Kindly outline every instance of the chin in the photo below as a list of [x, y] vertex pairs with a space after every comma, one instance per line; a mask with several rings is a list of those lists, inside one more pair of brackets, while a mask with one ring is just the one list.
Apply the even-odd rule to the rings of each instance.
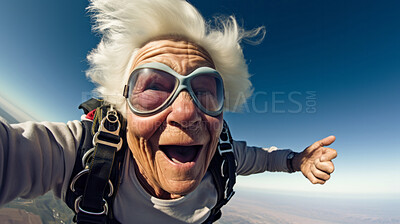
[[208, 144], [199, 149], [197, 154], [194, 159], [183, 163], [182, 162], [178, 162], [170, 158], [167, 153], [162, 152], [166, 150], [160, 150], [156, 155], [158, 162], [159, 177], [159, 181], [160, 187], [170, 194], [181, 195], [185, 195], [195, 190], [202, 180], [207, 170], [208, 165], [210, 161], [208, 154], [209, 154]]
[[168, 184], [169, 185], [165, 187], [165, 190], [171, 194], [172, 195], [176, 195], [183, 196], [188, 194], [195, 190], [200, 183], [201, 183], [201, 178], [200, 180], [196, 180], [187, 182], [183, 182]]

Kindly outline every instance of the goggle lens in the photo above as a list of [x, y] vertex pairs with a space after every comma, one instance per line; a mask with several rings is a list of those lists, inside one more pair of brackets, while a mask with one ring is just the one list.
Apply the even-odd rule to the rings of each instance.
[[145, 112], [152, 111], [156, 109], [166, 102], [171, 95], [175, 88], [176, 84], [176, 80], [173, 76], [168, 73], [158, 70], [146, 68], [138, 70], [133, 74], [132, 81], [129, 85], [132, 89], [129, 96], [129, 100], [133, 108], [139, 111]]
[[220, 90], [223, 89], [223, 85], [220, 79], [217, 78], [210, 75], [200, 75], [195, 77], [191, 81], [191, 86], [192, 90], [200, 104], [208, 111], [218, 111], [223, 105], [223, 91]]
[[182, 89], [186, 89], [192, 97], [196, 105], [205, 113], [213, 116], [218, 115], [222, 110], [224, 99], [224, 92], [222, 79], [216, 71], [212, 72], [199, 72], [199, 74], [195, 71], [187, 76], [183, 76], [178, 74], [172, 74], [166, 71], [154, 68], [145, 67], [134, 70], [129, 80], [127, 97], [129, 105], [133, 112], [144, 115], [156, 113], [168, 106], [179, 93]]

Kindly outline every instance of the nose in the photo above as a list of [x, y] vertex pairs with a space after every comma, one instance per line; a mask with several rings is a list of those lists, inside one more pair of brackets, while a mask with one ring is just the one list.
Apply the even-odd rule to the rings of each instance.
[[201, 118], [200, 114], [201, 112], [195, 104], [192, 98], [188, 92], [185, 90], [180, 92], [178, 96], [174, 101], [171, 106], [173, 111], [168, 115], [167, 120], [168, 124], [179, 127], [184, 129], [193, 128], [197, 128], [200, 126]]

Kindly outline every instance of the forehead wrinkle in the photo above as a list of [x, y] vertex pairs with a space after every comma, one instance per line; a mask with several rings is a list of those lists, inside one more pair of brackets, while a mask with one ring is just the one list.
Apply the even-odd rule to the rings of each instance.
[[163, 49], [168, 50], [173, 49], [187, 51], [187, 53], [192, 53], [201, 56], [208, 61], [210, 61], [213, 65], [211, 57], [205, 49], [198, 45], [189, 41], [181, 40], [168, 39], [166, 40], [162, 40], [150, 42], [144, 46], [148, 46], [148, 49]]
[[[207, 51], [200, 47], [190, 42], [182, 41], [163, 40], [161, 41], [157, 41], [151, 42], [142, 47], [139, 51], [135, 59], [131, 69], [132, 70], [138, 65], [146, 63], [146, 62], [155, 61], [161, 62], [166, 64], [179, 73], [188, 73], [195, 69], [191, 64], [194, 63], [197, 67], [201, 66], [205, 66], [214, 68], [213, 62], [210, 56]], [[154, 58], [156, 60], [151, 60]]]
[[136, 58], [136, 61], [143, 61], [147, 59], [161, 55], [168, 54], [184, 57], [186, 56], [189, 60], [192, 57], [196, 57], [196, 56], [205, 60], [212, 65], [213, 65], [212, 61], [210, 59], [207, 55], [200, 51], [194, 48], [187, 48], [165, 47], [160, 47], [162, 48], [152, 49], [147, 49], [142, 52], [139, 53]]

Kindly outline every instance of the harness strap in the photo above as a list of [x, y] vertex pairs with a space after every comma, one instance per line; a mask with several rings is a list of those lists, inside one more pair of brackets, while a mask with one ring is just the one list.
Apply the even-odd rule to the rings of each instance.
[[210, 216], [207, 219], [203, 224], [207, 224], [212, 223], [216, 221], [220, 218], [222, 214], [221, 209], [231, 198], [234, 194], [233, 186], [236, 182], [236, 161], [234, 156], [233, 147], [233, 140], [227, 124], [224, 120], [223, 129], [221, 133], [217, 150], [210, 164], [209, 170], [213, 177], [214, 183], [216, 186], [218, 197], [217, 204], [212, 208]]
[[[102, 101], [92, 99], [80, 105], [87, 115], [94, 107], [96, 110], [93, 121], [82, 120], [83, 134], [80, 146], [77, 152], [77, 156], [70, 182], [70, 187], [67, 192], [66, 198], [66, 202], [69, 207], [75, 211], [74, 222], [82, 224], [119, 223], [116, 221], [110, 222], [113, 218], [112, 205], [119, 186], [120, 180], [119, 170], [123, 162], [126, 145], [125, 141], [119, 135], [120, 129], [124, 129], [121, 125], [120, 119], [123, 120], [112, 107], [103, 105]], [[124, 149], [117, 153], [121, 147]]]
[[95, 133], [93, 140], [93, 144], [95, 145], [94, 152], [89, 168], [88, 176], [86, 180], [86, 184], [83, 195], [77, 198], [74, 205], [77, 216], [77, 223], [81, 224], [88, 223], [104, 223], [109, 211], [108, 204], [104, 197], [105, 189], [109, 183], [109, 188], [108, 197], [113, 196], [113, 185], [109, 180], [114, 161], [115, 153], [122, 147], [122, 141], [119, 136], [120, 126], [116, 111], [112, 107], [107, 110], [107, 114], [101, 121], [98, 132]]
[[[66, 200], [67, 205], [77, 213], [74, 220], [80, 224], [121, 224], [113, 216], [113, 204], [120, 181], [120, 171], [125, 155], [122, 151], [127, 150], [126, 139], [119, 136], [120, 124], [116, 125], [113, 118], [107, 121], [106, 107], [102, 106], [103, 101], [92, 99], [80, 105], [86, 114], [97, 108], [93, 121], [82, 120], [83, 128], [83, 135], [80, 146], [77, 153], [77, 159], [75, 163], [70, 183], [70, 189], [67, 191]], [[212, 160], [208, 169], [212, 175], [214, 183], [216, 187], [218, 197], [216, 206], [211, 210], [210, 215], [204, 223], [213, 223], [221, 217], [221, 207], [225, 205], [235, 193], [233, 187], [236, 181], [236, 162], [233, 151], [232, 138], [227, 124], [224, 120], [223, 129], [221, 133], [217, 150]], [[125, 150], [118, 151], [121, 147]], [[116, 112], [115, 117], [118, 119]]]
[[97, 144], [95, 150], [95, 154], [93, 158], [92, 165], [88, 174], [86, 187], [82, 196], [82, 200], [76, 201], [76, 207], [74, 208], [78, 210], [77, 222], [81, 224], [81, 218], [82, 214], [88, 215], [102, 216], [105, 218], [108, 213], [108, 204], [103, 197], [106, 186], [107, 186], [112, 167], [115, 154], [117, 148], [101, 144]]
[[101, 106], [104, 101], [99, 99], [93, 98], [90, 99], [84, 102], [80, 105], [79, 105], [78, 109], [82, 109], [83, 110], [85, 114], [87, 114], [93, 110]]

